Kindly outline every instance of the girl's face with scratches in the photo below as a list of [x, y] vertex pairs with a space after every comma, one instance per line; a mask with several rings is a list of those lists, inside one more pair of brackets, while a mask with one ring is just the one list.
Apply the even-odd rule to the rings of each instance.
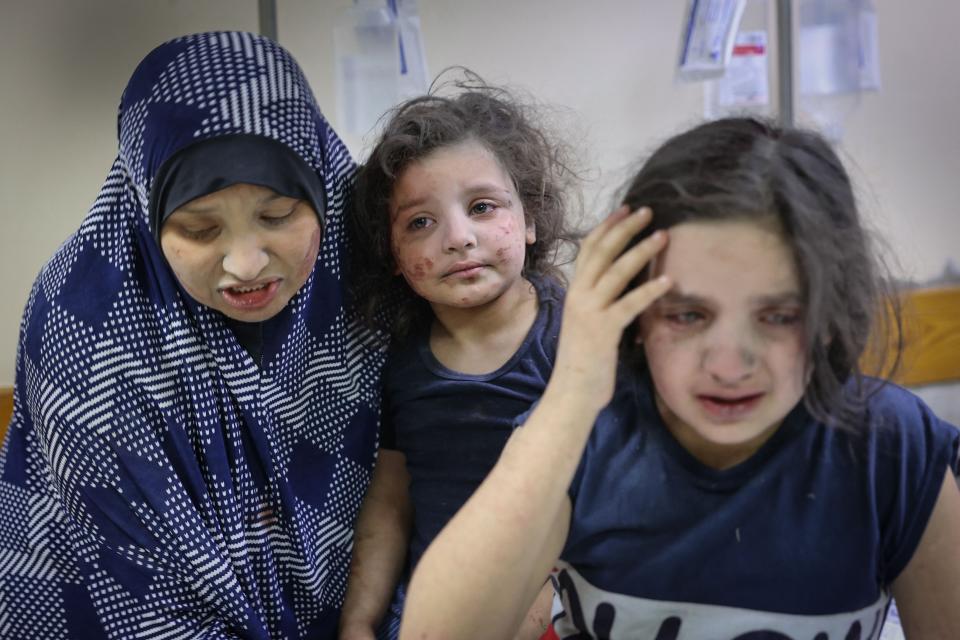
[[428, 301], [436, 313], [446, 307], [465, 309], [496, 303], [505, 293], [518, 291], [525, 281], [522, 276], [526, 246], [536, 240], [534, 227], [526, 222], [523, 207], [513, 182], [491, 151], [474, 139], [459, 144], [440, 148], [405, 168], [395, 183], [390, 203], [391, 223], [391, 245], [396, 264], [396, 272], [404, 278], [414, 292]]
[[675, 285], [640, 316], [640, 334], [656, 392], [657, 405], [665, 424], [682, 446], [708, 466], [724, 469], [748, 459], [779, 427], [785, 416], [801, 401], [807, 382], [803, 296], [792, 250], [779, 229], [746, 220], [720, 222], [687, 222], [670, 227], [668, 248], [652, 263], [652, 275], [668, 274]]

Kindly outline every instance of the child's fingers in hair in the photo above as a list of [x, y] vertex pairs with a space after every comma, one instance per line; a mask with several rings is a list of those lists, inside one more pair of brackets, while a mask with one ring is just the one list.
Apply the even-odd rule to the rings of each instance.
[[597, 292], [603, 299], [612, 301], [620, 295], [628, 285], [652, 259], [666, 246], [668, 237], [665, 231], [660, 230], [654, 233], [620, 255], [600, 276], [596, 286]]
[[610, 307], [618, 316], [621, 328], [626, 328], [631, 322], [671, 288], [673, 283], [668, 276], [662, 275], [638, 286], [625, 294]]
[[590, 233], [582, 244], [578, 259], [577, 276], [582, 280], [592, 285], [606, 270], [627, 245], [651, 220], [651, 212], [647, 207], [628, 214], [624, 207], [615, 212]]

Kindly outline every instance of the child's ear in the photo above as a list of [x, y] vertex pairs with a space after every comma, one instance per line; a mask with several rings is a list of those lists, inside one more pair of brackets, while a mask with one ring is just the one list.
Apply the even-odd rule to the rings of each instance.
[[536, 242], [536, 230], [534, 221], [529, 221], [526, 225], [525, 238], [526, 244], [531, 245]]

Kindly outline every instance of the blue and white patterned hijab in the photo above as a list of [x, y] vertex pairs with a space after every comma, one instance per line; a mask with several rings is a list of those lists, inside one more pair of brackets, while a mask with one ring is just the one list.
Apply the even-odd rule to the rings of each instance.
[[[158, 47], [140, 63], [122, 97], [119, 115], [120, 152], [85, 222], [44, 267], [30, 295], [21, 328], [16, 370], [14, 415], [0, 461], [0, 638], [333, 638], [346, 584], [354, 521], [374, 463], [383, 348], [345, 310], [342, 274], [345, 263], [344, 206], [355, 168], [345, 148], [324, 120], [300, 69], [288, 53], [267, 39], [245, 33], [211, 33], [180, 38]], [[314, 273], [283, 311], [263, 324], [262, 367], [255, 364], [218, 313], [188, 298], [173, 276], [147, 223], [147, 200], [157, 168], [175, 152], [199, 140], [240, 133], [263, 135], [285, 144], [316, 170], [325, 188], [325, 231]]]

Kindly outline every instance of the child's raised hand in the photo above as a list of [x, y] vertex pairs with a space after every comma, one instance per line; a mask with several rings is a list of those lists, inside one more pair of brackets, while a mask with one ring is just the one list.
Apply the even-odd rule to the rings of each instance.
[[670, 288], [671, 284], [665, 275], [649, 281], [622, 295], [628, 284], [667, 243], [665, 231], [658, 231], [625, 252], [624, 248], [651, 221], [651, 211], [645, 208], [632, 213], [624, 206], [605, 220], [584, 239], [577, 262], [575, 274], [567, 293], [557, 358], [551, 385], [561, 394], [575, 394], [598, 411], [609, 402], [613, 395], [618, 347], [623, 330], [643, 311]]

